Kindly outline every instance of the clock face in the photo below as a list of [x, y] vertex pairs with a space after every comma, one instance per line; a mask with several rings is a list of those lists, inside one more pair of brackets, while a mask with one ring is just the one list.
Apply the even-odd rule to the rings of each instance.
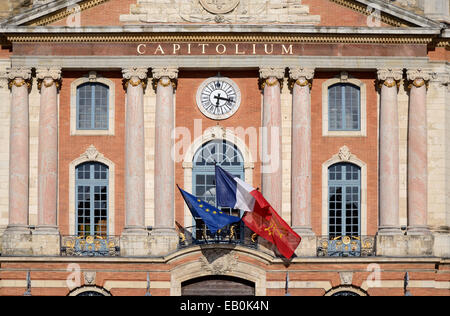
[[201, 112], [208, 117], [217, 120], [222, 120], [231, 117], [239, 108], [241, 100], [241, 94], [237, 85], [231, 79], [223, 77], [214, 77], [206, 80], [199, 88], [197, 94], [197, 104]]

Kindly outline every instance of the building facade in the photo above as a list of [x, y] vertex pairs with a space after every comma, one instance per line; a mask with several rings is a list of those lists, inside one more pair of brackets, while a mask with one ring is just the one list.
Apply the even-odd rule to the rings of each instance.
[[[450, 140], [448, 0], [406, 2], [351, 0], [58, 0], [34, 1], [33, 5], [1, 22], [0, 99], [0, 295], [200, 295], [211, 294], [258, 295], [405, 295], [405, 288], [413, 295], [450, 295]], [[303, 239], [291, 261], [281, 257], [274, 247], [239, 223], [211, 236], [199, 218], [193, 218], [176, 185], [211, 204], [216, 204], [214, 170], [216, 164], [258, 189]], [[241, 211], [222, 208], [224, 212], [243, 216]]]

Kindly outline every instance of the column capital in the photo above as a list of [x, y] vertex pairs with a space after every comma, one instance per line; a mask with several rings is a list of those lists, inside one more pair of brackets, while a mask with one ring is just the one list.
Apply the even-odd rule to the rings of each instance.
[[125, 68], [122, 70], [122, 74], [124, 79], [124, 85], [125, 89], [127, 89], [130, 82], [133, 87], [140, 85], [145, 89], [148, 70], [147, 68], [131, 67], [129, 68]]
[[9, 80], [9, 86], [11, 89], [13, 85], [17, 87], [21, 87], [26, 83], [29, 89], [31, 85], [30, 81], [31, 77], [31, 68], [21, 67], [14, 67], [16, 68], [11, 68], [7, 69], [7, 77]]
[[[55, 83], [58, 89], [60, 85], [59, 81], [61, 80], [61, 67], [38, 67], [40, 68], [36, 68], [36, 76], [38, 80], [38, 89], [41, 90], [41, 88], [43, 81], [46, 88], [50, 87]], [[44, 82], [46, 80], [50, 80], [50, 82]]]
[[259, 71], [260, 73], [261, 85], [261, 89], [264, 89], [266, 85], [269, 86], [274, 86], [278, 84], [281, 86], [284, 78], [285, 72], [285, 68], [281, 67], [266, 66], [262, 66]]
[[174, 66], [169, 66], [167, 67], [153, 68], [152, 71], [153, 79], [157, 79], [158, 80], [163, 78], [167, 78], [171, 80], [175, 80], [178, 79], [178, 75], [179, 71], [178, 67]]
[[312, 85], [312, 79], [314, 78], [315, 70], [314, 68], [292, 67], [290, 68], [289, 69], [289, 74], [290, 78], [293, 82], [293, 85], [297, 84], [298, 85], [302, 87], [309, 85], [310, 89]]
[[384, 85], [390, 88], [400, 84], [400, 81], [403, 77], [403, 69], [398, 68], [396, 69], [385, 68], [381, 69], [378, 69], [377, 73], [377, 77], [380, 82], [380, 86]]
[[260, 68], [260, 78], [263, 79], [275, 78], [279, 80], [281, 80], [284, 78], [285, 72], [285, 68], [283, 67], [263, 66], [261, 67]]
[[408, 69], [406, 75], [407, 75], [407, 79], [410, 83], [408, 88], [412, 88], [412, 86], [419, 88], [427, 84], [432, 78], [432, 73], [430, 70], [418, 69]]
[[175, 66], [168, 66], [166, 67], [154, 68], [153, 67], [152, 72], [154, 83], [154, 87], [156, 91], [157, 84], [161, 84], [164, 88], [170, 85], [172, 85], [175, 90], [176, 86], [176, 82], [178, 78], [179, 69]]

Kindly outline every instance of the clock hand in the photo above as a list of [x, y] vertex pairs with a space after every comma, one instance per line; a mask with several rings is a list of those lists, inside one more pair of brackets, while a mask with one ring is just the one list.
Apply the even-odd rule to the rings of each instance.
[[215, 96], [214, 98], [218, 100], [217, 102], [218, 104], [219, 100], [227, 101], [230, 102], [234, 102], [234, 100], [229, 98], [224, 98], [220, 96], [220, 93], [219, 96]]
[[221, 98], [221, 95], [220, 92], [218, 98], [216, 95], [215, 98], [217, 99], [216, 106], [217, 108], [219, 106]]

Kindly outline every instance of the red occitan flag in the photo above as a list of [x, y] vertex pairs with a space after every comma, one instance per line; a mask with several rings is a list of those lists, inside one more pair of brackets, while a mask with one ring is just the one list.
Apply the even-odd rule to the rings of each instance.
[[260, 208], [255, 207], [254, 212], [246, 212], [242, 219], [247, 226], [249, 228], [261, 237], [275, 245], [279, 252], [286, 258], [290, 259], [301, 242], [301, 238], [281, 217], [270, 205], [268, 207]]

